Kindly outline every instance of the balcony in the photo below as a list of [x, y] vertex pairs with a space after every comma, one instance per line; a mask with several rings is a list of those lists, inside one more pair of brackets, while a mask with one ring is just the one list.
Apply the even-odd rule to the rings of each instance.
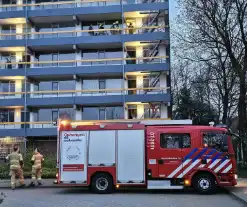
[[117, 45], [121, 45], [121, 43], [135, 41], [148, 41], [167, 40], [167, 42], [169, 38], [168, 31], [168, 26], [156, 26], [140, 27], [130, 28], [108, 29], [81, 30], [62, 31], [40, 32], [19, 33], [11, 34], [0, 34], [0, 47], [28, 47], [32, 50], [49, 51], [48, 45], [53, 47], [49, 50], [56, 48], [57, 49], [64, 49], [73, 48], [74, 45], [78, 49], [83, 49], [86, 47], [90, 46], [91, 49], [96, 48], [103, 48], [109, 46], [108, 44], [112, 45], [113, 47]]
[[[109, 89], [87, 90], [75, 90], [53, 91], [46, 91], [22, 92], [10, 92], [0, 93], [1, 102], [0, 107], [13, 106], [23, 106], [25, 103], [25, 96], [26, 98], [26, 103], [28, 107], [35, 107], [58, 106], [62, 106], [85, 105], [89, 106], [96, 105], [106, 105], [123, 104], [125, 99], [125, 102], [170, 102], [170, 91], [168, 87], [153, 87], [151, 88], [142, 88], [120, 89]], [[8, 127], [13, 127], [12, 125]]]
[[109, 36], [125, 34], [133, 35], [136, 34], [140, 34], [158, 32], [166, 32], [168, 26], [160, 25], [158, 26], [147, 26], [130, 28], [126, 28], [112, 29], [108, 28], [106, 29], [78, 30], [70, 30], [58, 31], [38, 32], [14, 33], [6, 34], [0, 34], [0, 39], [3, 40], [14, 40], [29, 39], [54, 38], [75, 37], [88, 36], [92, 37], [105, 36]]
[[[28, 77], [35, 79], [41, 79], [45, 77], [50, 79], [55, 78], [73, 78], [74, 74], [80, 77], [111, 77], [115, 76], [122, 77], [123, 72], [133, 72], [138, 71], [142, 72], [163, 71], [169, 71], [168, 56], [155, 56], [151, 57], [125, 58], [117, 58], [95, 59], [70, 60], [56, 61], [49, 61], [27, 62], [22, 62], [0, 63], [0, 76], [19, 76], [20, 74], [25, 75], [25, 68], [27, 68], [26, 73]], [[10, 99], [14, 97], [14, 94], [6, 94], [6, 99]]]
[[71, 106], [76, 105], [83, 106], [106, 105], [112, 105], [123, 104], [125, 100], [125, 102], [170, 102], [169, 88], [165, 87], [166, 88], [144, 88], [122, 89], [109, 89], [87, 90], [77, 90], [55, 91], [43, 91], [27, 92], [28, 97], [27, 100], [27, 107], [41, 107], [58, 106], [56, 107], [63, 106]]
[[1, 11], [10, 11], [29, 10], [35, 10], [52, 9], [67, 8], [88, 7], [95, 7], [106, 6], [119, 5], [123, 4], [124, 5], [131, 4], [160, 3], [167, 2], [167, 0], [117, 0], [83, 0], [79, 1], [68, 1], [62, 2], [64, 1], [52, 2], [46, 2], [31, 4], [21, 4], [17, 5], [11, 4], [2, 4], [0, 8], [1, 8]]

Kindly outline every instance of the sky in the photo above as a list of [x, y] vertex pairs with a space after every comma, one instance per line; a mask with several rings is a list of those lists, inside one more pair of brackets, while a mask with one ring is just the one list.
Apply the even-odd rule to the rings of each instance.
[[170, 20], [173, 20], [176, 16], [178, 13], [178, 9], [176, 9], [176, 0], [170, 0], [169, 3], [170, 8], [168, 9], [170, 9], [169, 14], [170, 12]]

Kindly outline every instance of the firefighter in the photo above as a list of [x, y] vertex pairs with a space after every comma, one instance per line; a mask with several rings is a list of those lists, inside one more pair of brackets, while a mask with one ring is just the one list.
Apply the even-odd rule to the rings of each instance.
[[40, 153], [37, 148], [36, 148], [34, 152], [34, 156], [33, 154], [31, 161], [33, 165], [32, 166], [32, 177], [30, 185], [32, 187], [36, 186], [35, 185], [35, 181], [37, 178], [37, 181], [38, 185], [42, 185], [41, 180], [42, 168], [42, 164], [44, 160], [44, 158], [42, 154], [40, 154]]
[[8, 155], [5, 159], [7, 162], [8, 160], [10, 165], [11, 183], [11, 187], [13, 191], [15, 189], [16, 181], [16, 176], [18, 176], [20, 184], [20, 187], [24, 187], [25, 186], [24, 181], [23, 172], [22, 167], [23, 169], [23, 157], [21, 153], [19, 153], [19, 150], [17, 146], [14, 146], [13, 152]]

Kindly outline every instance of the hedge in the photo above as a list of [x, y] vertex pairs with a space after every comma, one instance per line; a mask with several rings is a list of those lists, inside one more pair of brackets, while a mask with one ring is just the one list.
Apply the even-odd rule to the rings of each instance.
[[[56, 155], [54, 154], [46, 157], [45, 158], [42, 168], [42, 178], [55, 178], [56, 176]], [[31, 176], [32, 165], [31, 162], [31, 158], [33, 154], [33, 151], [29, 150], [28, 149], [26, 155], [24, 158], [24, 168], [23, 170], [24, 178], [30, 178]], [[0, 165], [0, 179], [3, 179], [10, 178], [9, 171], [10, 173], [9, 166], [6, 162], [6, 164]]]

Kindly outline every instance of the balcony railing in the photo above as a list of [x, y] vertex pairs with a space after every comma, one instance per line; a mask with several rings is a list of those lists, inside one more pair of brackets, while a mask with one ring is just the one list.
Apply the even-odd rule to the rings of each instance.
[[94, 59], [90, 59], [74, 60], [70, 60], [50, 61], [45, 61], [25, 62], [16, 62], [4, 63], [0, 63], [0, 68], [3, 69], [12, 69], [31, 68], [53, 67], [66, 67], [70, 66], [75, 67], [83, 66], [104, 65], [120, 65], [125, 64], [123, 65], [130, 64], [147, 64], [162, 63], [166, 63], [166, 59], [170, 57], [167, 56], [156, 56], [152, 57], [148, 57], [128, 58], [114, 58]]
[[132, 95], [151, 94], [163, 94], [167, 93], [168, 88], [166, 87], [161, 87], [157, 88], [139, 88], [119, 89], [108, 89], [88, 90], [74, 90], [54, 91], [41, 91], [27, 92], [28, 95], [29, 93], [31, 98], [36, 98], [55, 97], [67, 97], [86, 96], [97, 96], [126, 95]]
[[25, 96], [25, 93], [28, 97], [33, 98], [41, 98], [62, 97], [70, 97], [91, 96], [102, 96], [123, 95], [128, 95], [157, 94], [165, 94], [169, 91], [170, 87], [151, 87], [149, 88], [138, 88], [118, 89], [108, 89], [88, 90], [70, 90], [50, 91], [42, 91], [22, 92], [4, 92], [0, 93], [0, 99], [9, 99], [9, 97], [14, 98], [20, 98]]
[[28, 10], [39, 10], [48, 9], [67, 8], [88, 7], [108, 6], [126, 4], [135, 4], [152, 3], [167, 2], [167, 0], [78, 0], [74, 1], [66, 1], [50, 2], [46, 2], [30, 4], [4, 4], [0, 5], [0, 11], [9, 11]]
[[24, 93], [25, 92], [0, 92], [0, 99], [14, 99], [23, 97]]
[[[57, 126], [51, 121], [43, 121], [41, 122], [0, 122], [0, 130], [3, 129], [19, 129], [24, 128], [24, 125], [27, 128], [56, 128]], [[72, 120], [71, 123], [73, 125], [89, 125], [97, 123], [112, 123], [110, 122], [117, 123], [134, 122], [138, 122], [150, 120], [170, 120], [170, 118], [157, 118], [152, 119], [120, 119], [102, 120]], [[10, 127], [11, 126], [13, 127]]]
[[116, 29], [116, 28], [112, 29], [108, 28], [104, 29], [82, 30], [70, 30], [58, 31], [38, 32], [28, 32], [18, 33], [0, 34], [0, 39], [4, 40], [25, 39], [34, 39], [47, 38], [51, 38], [59, 37], [61, 38], [66, 37], [70, 37], [91, 36], [104, 36], [115, 35], [128, 34], [132, 35], [137, 34], [141, 34], [153, 32], [165, 32], [168, 27], [168, 26], [161, 25], [159, 26], [148, 26], [144, 27], [124, 28], [120, 28]]

